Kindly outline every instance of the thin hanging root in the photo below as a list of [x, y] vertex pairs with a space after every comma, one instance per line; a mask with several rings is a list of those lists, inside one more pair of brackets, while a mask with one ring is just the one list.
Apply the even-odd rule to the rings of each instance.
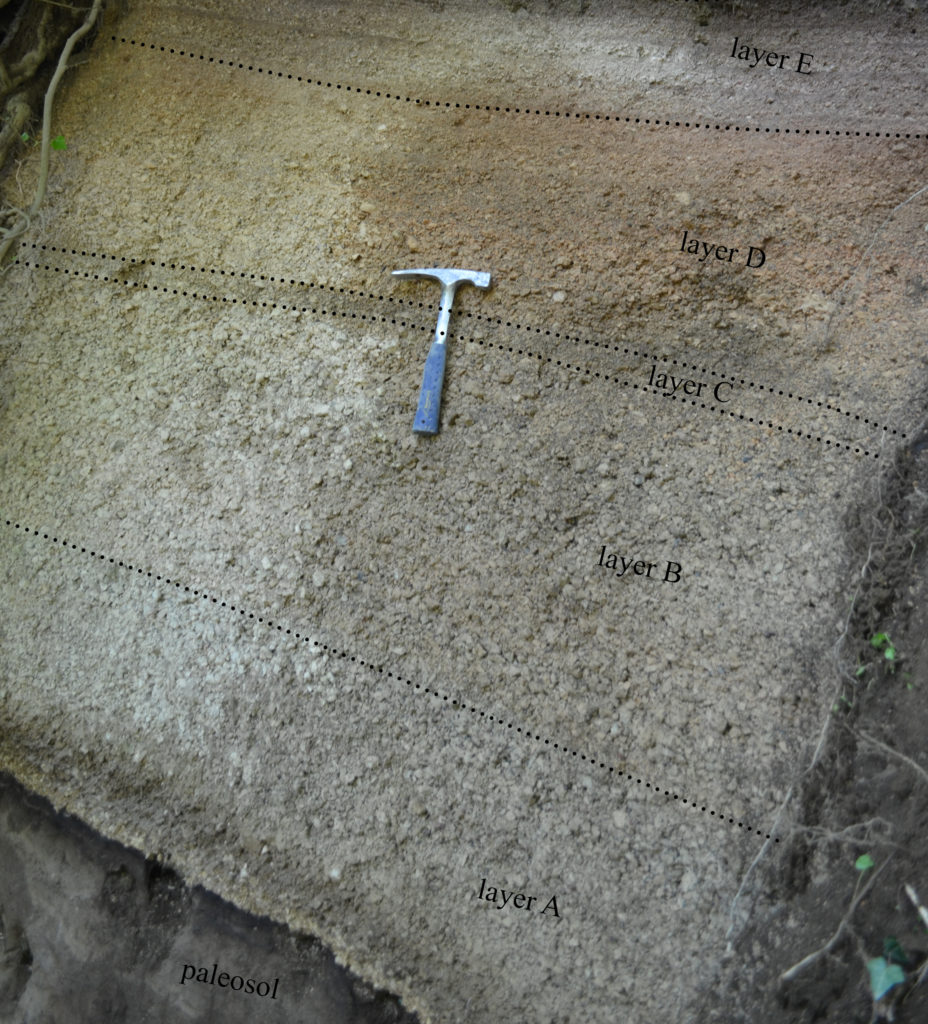
[[76, 13], [79, 13], [90, 9], [86, 6], [82, 6], [78, 7], [68, 3], [61, 2], [61, 0], [41, 0], [41, 2], [52, 6], [56, 6], [64, 8]]
[[851, 731], [866, 742], [901, 761], [912, 769], [924, 782], [928, 783], [928, 772], [912, 759], [903, 754], [897, 750], [883, 743], [865, 732], [864, 731]]
[[[907, 883], [904, 887], [907, 895], [912, 903], [925, 926], [928, 930], [928, 910], [920, 901], [918, 895], [913, 886]], [[928, 962], [927, 960], [920, 972], [916, 982], [916, 986], [920, 985], [925, 981], [928, 976]]]
[[847, 826], [839, 831], [834, 831], [818, 826], [804, 826], [794, 825], [791, 830], [793, 834], [819, 838], [832, 842], [861, 846], [881, 845], [901, 848], [899, 844], [893, 843], [890, 839], [872, 835], [873, 828], [880, 827], [886, 836], [890, 835], [892, 831], [891, 823], [881, 817], [875, 817], [863, 822], [858, 822]]
[[[97, 20], [102, 7], [102, 0], [94, 0], [93, 6], [84, 21], [68, 39], [59, 57], [57, 66], [46, 93], [44, 101], [39, 179], [33, 201], [25, 215], [30, 221], [36, 214], [45, 196], [49, 169], [51, 133], [51, 115], [54, 96], [59, 83], [67, 68], [70, 56], [76, 43], [88, 33]], [[26, 226], [18, 225], [3, 232], [3, 239], [0, 243], [0, 265], [12, 246], [14, 240], [26, 230]]]
[[27, 230], [31, 224], [31, 219], [26, 212], [17, 207], [10, 207], [2, 211], [4, 218], [8, 216], [17, 216], [22, 223], [8, 229], [10, 232], [14, 232], [18, 235]]
[[928, 910], [920, 903], [919, 898], [912, 885], [905, 883], [905, 890], [910, 900], [913, 904], [927, 929], [928, 927]]
[[19, 143], [21, 133], [31, 115], [31, 108], [24, 98], [22, 92], [8, 99], [4, 114], [5, 125], [0, 132], [0, 167], [4, 166], [8, 154], [14, 146]]

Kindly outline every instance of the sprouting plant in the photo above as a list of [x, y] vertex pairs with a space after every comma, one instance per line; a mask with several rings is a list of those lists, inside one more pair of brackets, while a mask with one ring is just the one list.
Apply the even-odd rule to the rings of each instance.
[[[51, 148], [57, 150], [63, 150], [67, 149], [67, 142], [64, 135], [60, 134], [50, 140]], [[29, 132], [22, 132], [21, 137], [23, 142], [30, 142], [35, 146], [40, 145], [40, 140], [29, 134]]]
[[[881, 1021], [891, 1022], [895, 1020], [896, 1003], [902, 1001], [905, 990], [898, 987], [910, 980], [909, 971], [916, 987], [928, 978], [928, 962], [922, 969], [919, 975], [915, 978], [913, 960], [895, 937], [889, 936], [883, 939], [883, 955], [865, 961], [873, 1004], [872, 1024]], [[820, 959], [830, 954], [844, 934], [848, 934], [854, 939], [859, 950], [863, 949], [863, 941], [852, 925], [852, 918], [857, 908], [874, 886], [876, 881], [893, 857], [892, 852], [875, 872], [875, 861], [868, 852], [855, 859], [854, 866], [858, 874], [850, 904], [830, 940], [780, 975], [781, 982], [790, 982], [801, 972]], [[921, 921], [928, 928], [928, 908], [922, 905], [915, 889], [906, 882], [905, 890]]]
[[841, 708], [841, 704], [845, 705], [849, 710], [854, 708], [854, 701], [849, 698], [845, 693], [841, 693], [837, 701], [833, 704], [832, 711], [833, 713], [837, 713]]
[[867, 967], [872, 995], [874, 1002], [880, 1001], [891, 989], [905, 981], [905, 974], [899, 963], [891, 962], [882, 956], [867, 961]]
[[[895, 936], [886, 936], [883, 941], [883, 955], [868, 960], [866, 964], [874, 1006], [874, 1021], [885, 1020], [890, 1022], [895, 1019], [894, 1003], [898, 1001], [901, 993], [896, 987], [909, 979], [907, 972], [914, 970], [915, 963]], [[921, 903], [915, 890], [910, 884], [906, 883], [905, 890], [923, 925], [928, 929], [928, 911]], [[913, 972], [914, 986], [919, 985], [925, 980], [928, 968], [924, 966], [916, 978]]]
[[896, 660], [896, 649], [888, 634], [884, 632], [879, 632], [872, 637], [870, 641], [871, 645], [876, 649], [882, 651], [886, 659], [892, 661]]
[[[889, 664], [890, 671], [894, 672], [898, 654], [897, 649], [887, 632], [877, 632], [870, 638], [870, 645], [876, 650], [882, 652], [884, 658]], [[861, 678], [874, 663], [863, 663], [858, 655], [858, 663], [854, 674], [856, 678]]]
[[[869, 959], [866, 964], [872, 997], [876, 1007], [893, 988], [907, 980], [903, 967], [909, 966], [909, 960], [898, 941], [893, 937], [886, 937], [883, 943], [884, 956]], [[874, 861], [868, 852], [857, 858], [854, 866], [861, 876], [874, 867]]]

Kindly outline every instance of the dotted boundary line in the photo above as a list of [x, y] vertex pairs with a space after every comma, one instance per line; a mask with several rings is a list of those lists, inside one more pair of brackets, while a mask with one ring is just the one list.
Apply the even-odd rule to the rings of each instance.
[[[63, 539], [58, 538], [7, 519], [6, 526], [43, 539], [101, 561], [173, 587], [177, 590], [187, 593], [263, 625], [270, 629], [314, 646], [335, 656], [405, 684], [409, 689], [440, 700], [442, 708], [446, 705], [461, 711], [468, 711], [475, 716], [539, 742], [568, 757], [573, 757], [613, 774], [616, 768], [519, 726], [442, 693], [336, 647], [322, 643], [272, 620], [255, 614], [181, 582], [146, 570]], [[672, 791], [660, 787], [626, 772], [626, 780], [660, 795], [664, 795], [676, 801], [745, 831], [779, 842], [778, 838]], [[621, 778], [623, 771], [619, 769], [615, 778]]]
[[[879, 453], [838, 441], [786, 427], [771, 420], [750, 416], [667, 393], [664, 389], [653, 388], [551, 357], [540, 353], [470, 337], [465, 339], [486, 348], [496, 348], [503, 352], [526, 356], [608, 382], [617, 384], [677, 401], [719, 413], [744, 422], [776, 430], [799, 439], [814, 441], [828, 447], [879, 459]], [[25, 267], [55, 272], [78, 278], [108, 282], [136, 288], [208, 301], [261, 308], [288, 310], [353, 319], [369, 322], [379, 322], [408, 327], [425, 332], [432, 328], [384, 316], [368, 315], [283, 303], [231, 298], [171, 288], [126, 280], [121, 281], [106, 275], [99, 275], [18, 259], [14, 263]], [[553, 332], [477, 314], [466, 312], [459, 315], [496, 325], [516, 328], [565, 340], [580, 342], [588, 346], [618, 351], [638, 357], [659, 360], [665, 364], [692, 369], [699, 369], [694, 365], [665, 356], [656, 356], [636, 349], [592, 341], [575, 336]], [[878, 429], [906, 438], [907, 434], [879, 424], [864, 417], [818, 401], [788, 392], [785, 397], [840, 413]], [[363, 292], [330, 286], [320, 286], [292, 279], [288, 282], [314, 288], [326, 288], [333, 292], [384, 301], [385, 297]], [[241, 273], [220, 271], [221, 275], [287, 283], [285, 279]], [[121, 261], [142, 266], [149, 265], [158, 266], [157, 261], [121, 257]], [[415, 307], [432, 309], [431, 304], [405, 302], [401, 299], [386, 298], [388, 302]], [[748, 386], [783, 396], [784, 391], [750, 381]], [[184, 269], [197, 270], [198, 268], [181, 264], [166, 264], [162, 262], [159, 266], [174, 269]], [[726, 380], [737, 381], [736, 376], [725, 377], [705, 367], [701, 372]], [[67, 250], [33, 244], [33, 248], [49, 248], [53, 251], [67, 252]], [[106, 256], [101, 253], [99, 258], [117, 260], [116, 256]], [[80, 255], [98, 255], [81, 250]], [[79, 251], [71, 249], [71, 253], [76, 255]], [[205, 268], [199, 268], [201, 272], [207, 272]], [[741, 384], [747, 383], [742, 379]]]
[[[828, 403], [791, 392], [785, 392], [777, 387], [739, 378], [734, 374], [727, 374], [683, 360], [632, 349], [616, 344], [594, 341], [578, 335], [570, 335], [461, 310], [455, 312], [457, 316], [524, 331], [529, 334], [542, 335], [579, 343], [585, 346], [609, 350], [695, 371], [705, 375], [743, 385], [761, 391], [834, 412], [905, 439], [909, 436], [904, 432]], [[418, 302], [330, 285], [326, 286], [297, 279], [195, 266], [125, 256], [32, 243], [30, 248], [130, 264], [141, 267], [148, 266], [213, 275], [234, 279], [253, 280], [314, 289], [366, 299], [433, 311], [437, 308], [431, 303]], [[289, 307], [283, 304], [270, 303], [270, 307], [297, 308], [306, 311], [305, 307]], [[23, 241], [22, 248], [29, 248], [30, 244]]]
[[855, 131], [834, 129], [765, 128], [703, 122], [677, 121], [584, 112], [553, 111], [528, 108], [431, 100], [330, 82], [272, 69], [214, 57], [185, 50], [113, 35], [111, 41], [163, 53], [185, 57], [231, 68], [331, 89], [413, 104], [417, 106], [443, 110], [460, 109], [511, 114], [520, 114], [582, 120], [645, 125], [657, 127], [700, 128], [709, 130], [805, 136], [916, 139], [928, 138], [928, 134], [915, 133]]

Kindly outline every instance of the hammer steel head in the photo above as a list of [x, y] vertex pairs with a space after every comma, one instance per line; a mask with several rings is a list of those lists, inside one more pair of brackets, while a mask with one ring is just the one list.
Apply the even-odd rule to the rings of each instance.
[[491, 276], [489, 272], [480, 272], [471, 270], [450, 268], [421, 268], [419, 269], [397, 270], [392, 272], [392, 276], [403, 278], [431, 277], [439, 281], [444, 288], [462, 283], [469, 283], [481, 288], [489, 288]]
[[433, 342], [426, 360], [418, 408], [413, 427], [414, 432], [421, 434], [436, 434], [439, 429], [439, 414], [442, 385], [445, 367], [446, 341], [455, 291], [459, 284], [468, 283], [481, 288], [488, 288], [491, 277], [490, 273], [456, 268], [418, 268], [393, 271], [393, 276], [401, 278], [433, 278], [440, 282], [442, 287], [438, 319]]

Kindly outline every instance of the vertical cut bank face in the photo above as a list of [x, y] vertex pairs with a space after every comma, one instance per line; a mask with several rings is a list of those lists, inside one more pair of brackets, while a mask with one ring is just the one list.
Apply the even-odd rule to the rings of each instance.
[[[831, 697], [827, 677], [809, 683], [803, 664], [826, 663], [843, 550], [842, 521], [860, 480], [882, 470], [910, 429], [926, 317], [916, 284], [926, 260], [923, 200], [887, 215], [925, 181], [924, 149], [901, 114], [928, 92], [916, 55], [865, 17], [832, 28], [813, 10], [792, 24], [713, 12], [709, 27], [630, 4], [581, 18], [481, 10], [485, 43], [449, 58], [449, 39], [469, 38], [468, 10], [359, 2], [347, 13], [268, 0], [264, 22], [244, 3], [222, 13], [138, 5], [74, 75], [58, 113], [79, 145], [55, 156], [59, 183], [0, 294], [0, 319], [18, 326], [0, 367], [1, 764], [100, 828], [148, 851], [165, 850], [191, 881], [319, 935], [361, 971], [438, 1020], [527, 1021], [643, 1022], [684, 1011], [724, 945], [728, 908]], [[424, 231], [447, 241], [447, 260], [493, 269], [492, 296], [457, 296], [455, 362], [444, 399], [457, 420], [436, 445], [412, 445], [408, 416], [434, 314], [384, 299], [384, 267], [404, 265]], [[798, 52], [815, 52], [812, 76], [748, 66], [729, 56], [735, 35], [769, 49], [796, 30]], [[385, 93], [459, 104], [453, 111], [387, 99]], [[127, 124], [146, 125], [145, 147], [123, 147]], [[710, 256], [680, 250], [684, 234], [716, 247]], [[15, 175], [2, 183], [12, 205], [23, 206]], [[746, 266], [751, 246], [765, 252], [763, 267]], [[505, 84], [514, 52], [520, 53], [518, 80]], [[851, 31], [854, 68], [841, 63]]]

